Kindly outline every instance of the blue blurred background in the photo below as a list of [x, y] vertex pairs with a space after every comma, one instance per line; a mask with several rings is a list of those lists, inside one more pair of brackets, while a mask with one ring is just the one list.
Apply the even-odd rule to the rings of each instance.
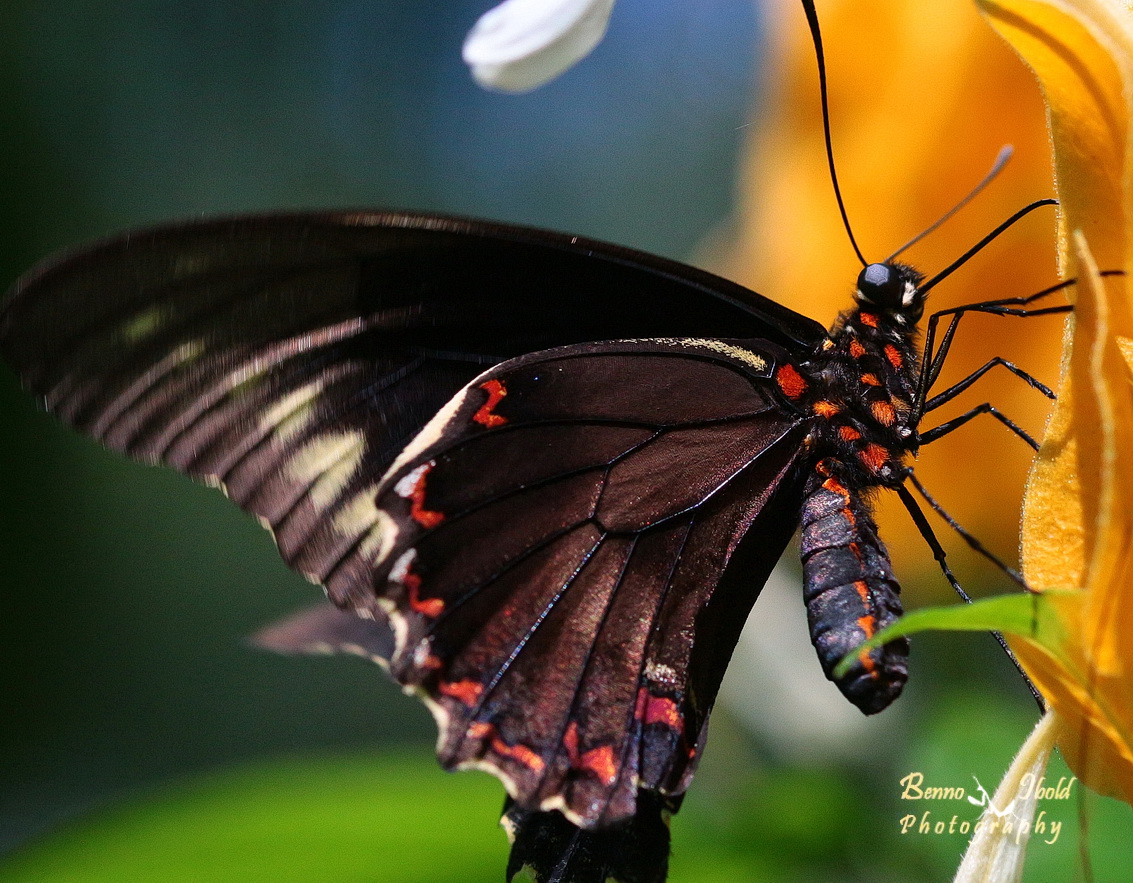
[[[684, 259], [728, 215], [744, 128], [756, 119], [760, 21], [751, 0], [700, 0], [697, 4], [619, 0], [608, 37], [593, 56], [563, 78], [528, 96], [496, 96], [474, 87], [460, 59], [460, 42], [487, 2], [396, 0], [281, 0], [269, 3], [7, 0], [0, 21], [0, 269], [5, 283], [57, 248], [143, 224], [206, 214], [331, 207], [400, 207], [483, 216], [568, 230]], [[242, 637], [318, 595], [277, 560], [268, 535], [215, 494], [164, 471], [134, 467], [39, 415], [6, 368], [0, 371], [0, 849], [12, 848], [67, 821], [187, 776], [268, 757], [412, 748], [423, 759], [434, 737], [427, 711], [403, 697], [376, 669], [355, 660], [281, 659], [247, 648]], [[989, 790], [1033, 717], [1026, 694], [985, 640], [923, 641], [908, 709], [863, 731], [815, 717], [812, 728], [838, 730], [806, 758], [783, 747], [797, 737], [762, 730], [757, 719], [790, 711], [793, 668], [749, 654], [726, 695], [765, 697], [754, 716], [722, 709], [715, 720], [712, 752], [688, 806], [688, 831], [710, 838], [716, 853], [734, 853], [732, 879], [948, 879], [964, 841], [898, 836], [898, 777], [925, 766], [965, 783], [976, 772]], [[495, 851], [485, 880], [501, 877], [504, 838], [491, 828], [500, 790], [486, 780], [476, 822]], [[779, 631], [771, 602], [756, 609], [765, 631]], [[980, 761], [972, 761], [971, 733], [980, 732]], [[986, 736], [989, 715], [1010, 723]]]

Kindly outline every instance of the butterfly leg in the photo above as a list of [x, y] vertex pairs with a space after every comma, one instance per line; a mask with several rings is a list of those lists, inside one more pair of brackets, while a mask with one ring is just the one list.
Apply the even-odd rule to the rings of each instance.
[[1025, 431], [988, 402], [984, 402], [955, 418], [919, 434], [919, 440], [921, 444], [927, 444], [940, 438], [950, 433], [980, 414], [989, 414], [999, 421], [1036, 451], [1039, 449], [1039, 444]]
[[[916, 499], [904, 484], [897, 488], [897, 493], [922, 537], [929, 547], [942, 572], [959, 597], [966, 603], [972, 603], [972, 599], [960, 584], [946, 561], [946, 553]], [[1015, 570], [1008, 567], [988, 551], [942, 508], [926, 491], [910, 470], [906, 477], [939, 515], [974, 548], [989, 558], [1006, 573], [1017, 581], [1022, 581]], [[1045, 711], [1045, 702], [1000, 632], [992, 630], [991, 634], [1023, 679], [1038, 704], [1040, 712]]]

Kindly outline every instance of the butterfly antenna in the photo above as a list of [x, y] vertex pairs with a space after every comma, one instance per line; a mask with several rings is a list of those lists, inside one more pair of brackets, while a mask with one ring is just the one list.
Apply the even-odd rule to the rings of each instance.
[[928, 281], [920, 286], [919, 291], [924, 294], [941, 282], [964, 264], [1001, 234], [1031, 212], [1041, 207], [1058, 204], [1058, 200], [1051, 198], [1044, 198], [1031, 203], [1017, 211], [1006, 220], [1000, 224], [951, 264], [939, 272]]
[[821, 105], [826, 151], [830, 175], [836, 199], [843, 223], [852, 247], [863, 267], [868, 265], [858, 245], [851, 228], [837, 177], [832, 144], [824, 54], [818, 18], [813, 0], [802, 0], [816, 54], [819, 80]]
[[1013, 146], [1005, 145], [1000, 150], [991, 169], [972, 190], [955, 205], [936, 221], [903, 245], [885, 259], [884, 263], [890, 263], [902, 253], [937, 229], [956, 214], [969, 203], [996, 178], [1013, 155]]

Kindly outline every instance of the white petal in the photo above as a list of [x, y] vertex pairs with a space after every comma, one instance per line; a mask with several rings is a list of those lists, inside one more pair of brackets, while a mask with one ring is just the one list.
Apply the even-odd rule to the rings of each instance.
[[530, 91], [562, 73], [590, 52], [605, 35], [614, 0], [506, 0], [482, 16], [469, 33], [463, 47], [463, 56], [477, 82], [485, 87], [512, 92]]
[[1049, 710], [1039, 722], [1020, 750], [980, 820], [980, 826], [971, 841], [955, 877], [953, 883], [1018, 883], [1021, 879], [1027, 844], [1033, 823], [1038, 791], [1036, 785], [1045, 772], [1050, 752], [1057, 738], [1062, 722]]

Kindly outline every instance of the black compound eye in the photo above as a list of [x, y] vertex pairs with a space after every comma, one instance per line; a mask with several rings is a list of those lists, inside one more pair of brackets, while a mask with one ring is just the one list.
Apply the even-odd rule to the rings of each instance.
[[906, 279], [892, 264], [874, 263], [865, 267], [858, 276], [857, 285], [860, 299], [880, 307], [894, 309], [902, 307], [906, 292]]

